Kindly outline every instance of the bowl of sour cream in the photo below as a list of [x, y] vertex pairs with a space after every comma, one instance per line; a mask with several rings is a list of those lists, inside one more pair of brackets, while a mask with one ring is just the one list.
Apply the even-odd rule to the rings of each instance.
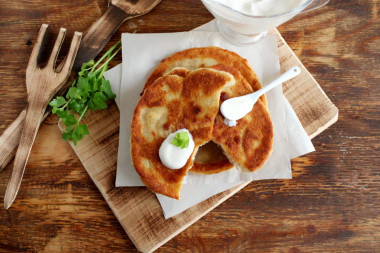
[[329, 0], [201, 0], [205, 6], [213, 15], [216, 18], [219, 30], [228, 41], [236, 45], [247, 45], [258, 42], [266, 35], [268, 31], [284, 23], [300, 13], [312, 10], [327, 4]]

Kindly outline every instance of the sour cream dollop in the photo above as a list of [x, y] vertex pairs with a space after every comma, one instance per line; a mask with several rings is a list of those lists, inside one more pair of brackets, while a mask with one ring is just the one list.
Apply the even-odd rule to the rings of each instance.
[[[163, 165], [170, 169], [179, 169], [183, 167], [186, 163], [190, 157], [194, 149], [195, 145], [191, 133], [186, 129], [182, 129], [170, 134], [163, 142], [159, 150], [159, 156]], [[178, 147], [171, 143], [175, 137], [177, 133], [186, 131], [189, 136], [189, 140], [188, 145], [184, 148]]]
[[226, 118], [224, 120], [224, 124], [230, 127], [235, 127], [237, 125], [237, 121], [235, 120], [230, 120]]

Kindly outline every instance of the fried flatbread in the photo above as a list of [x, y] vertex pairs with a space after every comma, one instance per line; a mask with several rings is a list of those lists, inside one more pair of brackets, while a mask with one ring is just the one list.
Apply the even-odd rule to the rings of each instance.
[[[206, 68], [211, 66], [220, 64], [233, 67], [238, 70], [250, 85], [253, 91], [261, 89], [262, 87], [255, 73], [250, 66], [247, 60], [243, 58], [234, 52], [217, 47], [204, 47], [202, 48], [191, 48], [175, 53], [168, 57], [162, 60], [160, 64], [155, 68], [146, 81], [144, 88], [145, 90], [150, 85], [158, 78], [164, 76], [168, 72], [175, 68], [182, 68], [190, 70], [201, 68]], [[265, 106], [267, 105], [265, 94], [259, 98], [264, 102]]]
[[[153, 71], [150, 75], [144, 87], [144, 89], [153, 83], [158, 78], [167, 75], [173, 75], [173, 74], [185, 77], [190, 69], [203, 68], [220, 64], [232, 67], [238, 71], [250, 85], [254, 92], [262, 87], [256, 75], [250, 66], [247, 60], [235, 53], [227, 50], [216, 47], [206, 47], [204, 48], [193, 48], [178, 52], [164, 59]], [[226, 156], [224, 156], [222, 151], [215, 143], [211, 142], [200, 148], [196, 156], [194, 165], [191, 170], [191, 172], [206, 174], [212, 174], [221, 172], [232, 168], [233, 165]], [[260, 99], [263, 101], [266, 107], [266, 98], [264, 94]]]
[[[233, 81], [233, 76], [225, 72], [221, 72], [210, 69], [198, 69], [186, 73], [185, 78], [178, 75], [170, 75], [159, 78], [146, 89], [135, 109], [131, 125], [131, 153], [133, 165], [140, 176], [145, 185], [153, 191], [174, 198], [179, 199], [179, 195], [183, 179], [187, 172], [193, 164], [193, 160], [199, 146], [203, 145], [209, 141], [212, 137], [213, 127], [216, 116], [219, 110], [219, 101], [221, 92], [224, 86], [227, 85]], [[195, 145], [194, 151], [185, 166], [177, 170], [172, 170], [165, 167], [161, 162], [159, 156], [159, 149], [162, 143], [169, 134], [186, 127], [192, 135]]]
[[[232, 168], [233, 164], [244, 171], [254, 171], [260, 168], [268, 158], [272, 151], [273, 139], [273, 128], [269, 113], [262, 102], [258, 101], [251, 112], [238, 122], [237, 126], [231, 127], [224, 124], [224, 118], [219, 112], [215, 121], [212, 137], [212, 141], [219, 145], [221, 149], [217, 149], [214, 144], [210, 143], [200, 148], [198, 152], [204, 151], [197, 155], [193, 166], [191, 172], [206, 174], [214, 174]], [[221, 94], [220, 104], [227, 99], [252, 93], [252, 88], [236, 68], [219, 64], [209, 68], [229, 73], [233, 76], [235, 81], [234, 85], [226, 85]], [[172, 75], [177, 75], [186, 76], [186, 69], [176, 68], [168, 72]], [[220, 150], [227, 156], [226, 158], [221, 155]]]
[[[215, 174], [233, 168], [233, 164], [229, 160], [223, 153], [223, 150], [216, 144], [212, 141], [210, 141], [204, 145], [200, 146], [197, 153], [195, 157], [193, 166], [189, 171], [200, 174]], [[181, 67], [176, 67], [164, 73], [164, 76], [171, 75], [177, 75], [185, 78], [190, 71], [185, 68]]]
[[[229, 158], [230, 162], [242, 170], [252, 172], [262, 167], [272, 152], [273, 140], [273, 125], [268, 111], [262, 101], [258, 100], [251, 112], [238, 121], [236, 126], [230, 127], [224, 124], [224, 118], [219, 111], [216, 118], [212, 136], [212, 140], [221, 147], [225, 155]], [[225, 86], [221, 94], [220, 104], [227, 99], [252, 93], [252, 89], [248, 83], [240, 73], [234, 67], [220, 65], [210, 67], [219, 71], [224, 71], [233, 75], [235, 80], [235, 85], [229, 86]]]

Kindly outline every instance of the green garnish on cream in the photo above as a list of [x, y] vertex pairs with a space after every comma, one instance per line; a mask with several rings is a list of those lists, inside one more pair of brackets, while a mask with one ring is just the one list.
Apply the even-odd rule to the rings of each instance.
[[190, 137], [187, 131], [184, 131], [176, 133], [171, 143], [172, 144], [175, 146], [180, 147], [182, 149], [186, 148], [188, 146], [190, 139]]

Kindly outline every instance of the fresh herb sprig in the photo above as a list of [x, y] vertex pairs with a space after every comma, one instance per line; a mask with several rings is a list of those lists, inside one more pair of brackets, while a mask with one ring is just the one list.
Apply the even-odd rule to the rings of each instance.
[[186, 148], [188, 146], [190, 139], [189, 134], [185, 131], [180, 131], [182, 132], [177, 132], [174, 137], [171, 143], [172, 144], [175, 146], [180, 147], [182, 149]]
[[119, 46], [121, 41], [119, 41], [113, 46], [96, 62], [92, 60], [83, 64], [76, 80], [74, 80], [65, 97], [59, 95], [48, 104], [53, 107], [52, 112], [53, 114], [57, 114], [66, 127], [62, 135], [63, 140], [72, 140], [75, 146], [77, 142], [82, 139], [84, 135], [88, 135], [89, 131], [86, 124], [79, 124], [89, 109], [94, 110], [101, 110], [107, 108], [107, 100], [116, 98], [116, 96], [112, 91], [109, 81], [104, 78], [103, 73], [109, 68], [108, 64], [116, 55], [120, 51], [121, 47]]

